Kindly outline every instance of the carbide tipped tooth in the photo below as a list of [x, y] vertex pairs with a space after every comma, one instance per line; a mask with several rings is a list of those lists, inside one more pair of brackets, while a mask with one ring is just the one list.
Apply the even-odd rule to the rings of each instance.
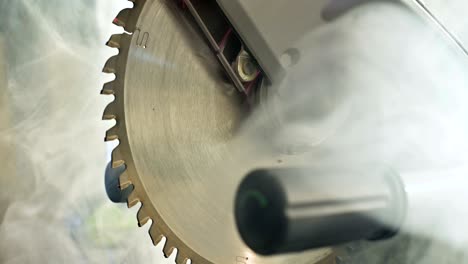
[[165, 257], [168, 258], [174, 253], [174, 251], [176, 248], [169, 239], [170, 238], [166, 239], [166, 242], [164, 246], [163, 251]]
[[106, 142], [115, 140], [119, 138], [118, 133], [118, 126], [116, 125], [114, 126], [108, 130], [106, 132], [105, 140]]
[[117, 61], [118, 56], [113, 56], [108, 59], [102, 71], [105, 73], [116, 73], [116, 69]]
[[103, 86], [102, 91], [101, 89], [101, 94], [106, 95], [113, 95], [114, 93], [114, 89], [115, 81], [110, 81], [112, 82], [105, 83]]
[[119, 186], [120, 190], [124, 190], [132, 185], [132, 183], [126, 170], [123, 172], [122, 172], [119, 178]]
[[114, 24], [121, 27], [126, 27], [126, 22], [127, 22], [132, 10], [132, 8], [127, 8], [122, 10], [121, 10], [117, 16], [113, 21]]
[[127, 8], [121, 11], [113, 21], [115, 25], [123, 27], [126, 32], [130, 32], [134, 33], [137, 28], [136, 24], [137, 26], [138, 17], [143, 7], [146, 0], [129, 0], [134, 3], [133, 8]]
[[139, 227], [141, 227], [147, 223], [150, 219], [150, 218], [146, 210], [144, 204], [139, 210], [137, 214], [138, 223]]
[[156, 246], [162, 241], [164, 237], [159, 227], [156, 223], [156, 221], [154, 218], [151, 226], [149, 230], [149, 233], [153, 243]]
[[117, 106], [115, 101], [113, 101], [107, 105], [104, 111], [102, 119], [105, 120], [111, 120], [116, 119], [116, 110]]
[[119, 146], [118, 146], [113, 150], [112, 155], [112, 168], [116, 168], [121, 166], [125, 164], [124, 160], [121, 154]]
[[135, 191], [133, 191], [128, 197], [127, 202], [128, 208], [131, 208], [138, 204], [140, 201]]
[[115, 34], [110, 37], [111, 38], [107, 41], [106, 45], [113, 48], [120, 48], [121, 38], [122, 38], [122, 34]]

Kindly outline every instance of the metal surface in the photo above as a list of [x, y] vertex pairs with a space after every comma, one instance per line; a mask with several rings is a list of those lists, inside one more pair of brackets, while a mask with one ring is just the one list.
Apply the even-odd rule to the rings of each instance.
[[247, 245], [258, 253], [268, 255], [281, 254], [339, 245], [349, 242], [367, 239], [372, 240], [381, 240], [391, 238], [397, 234], [406, 214], [406, 196], [404, 186], [398, 174], [389, 168], [372, 166], [365, 168], [336, 168], [328, 169], [309, 167], [283, 168], [266, 168], [256, 170], [248, 174], [239, 187], [236, 198], [236, 222], [240, 233]]
[[107, 132], [106, 140], [119, 140], [120, 144], [113, 152], [112, 159], [114, 167], [125, 164], [127, 170], [121, 175], [120, 184], [122, 188], [134, 185], [134, 190], [127, 201], [130, 207], [142, 202], [138, 216], [139, 226], [153, 220], [149, 232], [155, 244], [160, 242], [163, 237], [167, 238], [163, 252], [169, 257], [177, 247], [176, 262], [180, 264], [190, 259], [192, 263], [246, 263], [250, 264], [323, 263], [332, 263], [331, 250], [327, 249], [298, 254], [267, 258], [252, 253], [241, 241], [234, 224], [233, 205], [235, 190], [244, 174], [256, 166], [270, 166], [278, 161], [273, 155], [239, 154], [237, 149], [248, 149], [235, 139], [236, 131], [244, 116], [244, 104], [233, 86], [227, 83], [219, 72], [219, 65], [199, 32], [180, 13], [173, 1], [155, 0], [136, 0], [132, 9], [123, 10], [113, 22], [132, 34], [113, 35], [107, 45], [119, 49], [119, 54], [109, 59], [104, 68], [104, 72], [115, 73], [116, 79], [104, 86], [102, 93], [115, 95], [115, 99], [105, 110], [103, 119], [115, 119], [116, 125]]
[[254, 81], [257, 76], [259, 72], [259, 70], [255, 63], [250, 56], [245, 50], [241, 50], [241, 51], [236, 60], [233, 64], [235, 69], [237, 70], [236, 72], [240, 79], [244, 82], [250, 82]]
[[285, 1], [273, 1], [263, 0], [259, 1], [237, 0], [217, 0], [217, 1], [241, 36], [243, 40], [249, 48], [271, 82], [278, 83], [284, 78], [285, 74], [284, 66], [281, 62], [283, 55], [288, 53], [289, 50], [295, 47], [295, 43], [306, 33], [324, 23], [324, 21], [321, 16], [322, 9], [331, 1], [327, 0], [319, 0], [311, 1], [307, 0]]
[[[288, 74], [289, 67], [294, 65], [289, 63], [291, 52], [297, 53], [299, 57], [305, 52], [303, 45], [297, 44], [303, 41], [302, 37], [312, 30], [352, 8], [370, 2], [378, 2], [382, 0], [325, 0], [311, 1], [306, 0], [286, 1], [279, 1], [259, 0], [255, 1], [245, 0], [216, 0], [220, 5], [258, 62], [268, 78], [274, 85], [278, 85]], [[404, 3], [414, 10], [417, 14], [428, 20], [445, 33], [455, 46], [461, 49], [463, 53], [467, 54], [466, 43], [468, 43], [465, 23], [459, 20], [460, 15], [453, 16], [454, 12], [460, 13], [465, 11], [468, 6], [465, 1], [458, 0], [454, 1], [424, 0], [383, 0], [388, 2], [400, 2]]]

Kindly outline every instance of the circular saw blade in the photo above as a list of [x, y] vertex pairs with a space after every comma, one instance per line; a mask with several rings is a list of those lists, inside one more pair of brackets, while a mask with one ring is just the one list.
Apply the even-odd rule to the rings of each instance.
[[142, 202], [137, 217], [140, 226], [151, 220], [150, 235], [155, 245], [165, 237], [164, 253], [167, 258], [177, 249], [176, 263], [224, 263], [243, 264], [330, 263], [331, 250], [322, 250], [277, 257], [262, 257], [255, 254], [244, 245], [236, 231], [233, 213], [234, 193], [242, 177], [253, 167], [277, 161], [265, 156], [262, 162], [256, 160], [252, 152], [238, 151], [247, 149], [234, 136], [245, 115], [243, 101], [233, 87], [224, 80], [218, 63], [199, 33], [177, 7], [173, 0], [134, 0], [134, 7], [122, 10], [113, 22], [132, 34], [126, 33], [112, 36], [107, 45], [119, 49], [119, 54], [109, 59], [104, 68], [104, 72], [116, 74], [116, 79], [104, 86], [102, 93], [114, 95], [115, 99], [104, 111], [103, 119], [115, 119], [116, 125], [107, 132], [105, 140], [119, 140], [119, 146], [112, 152], [113, 167], [125, 165], [126, 169], [120, 179], [121, 189], [132, 185], [134, 189], [128, 200], [129, 207]]

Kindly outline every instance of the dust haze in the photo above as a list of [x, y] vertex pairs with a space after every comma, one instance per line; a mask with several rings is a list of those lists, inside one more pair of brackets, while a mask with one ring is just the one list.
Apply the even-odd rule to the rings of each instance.
[[[468, 263], [466, 257], [468, 210], [463, 202], [468, 198], [462, 187], [467, 186], [464, 178], [468, 148], [468, 59], [464, 58], [435, 31], [408, 11], [393, 4], [371, 4], [350, 13], [306, 36], [312, 40], [310, 50], [301, 57], [300, 63], [307, 63], [306, 71], [293, 71], [289, 81], [290, 88], [283, 94], [279, 112], [285, 126], [274, 134], [275, 143], [291, 142], [291, 138], [297, 139], [292, 145], [307, 145], [305, 157], [315, 166], [344, 166], [385, 161], [403, 174], [421, 175], [438, 184], [424, 193], [425, 206], [415, 218], [422, 225], [409, 225], [396, 239], [371, 245], [366, 242], [354, 244], [355, 263]], [[128, 5], [126, 1], [104, 0], [95, 1], [25, 0], [12, 1], [0, 0], [0, 157], [3, 161], [0, 177], [0, 184], [3, 188], [0, 197], [0, 263], [173, 263], [163, 259], [160, 250], [155, 250], [144, 228], [136, 229], [135, 211], [110, 203], [105, 195], [103, 174], [108, 157], [108, 148], [103, 142], [104, 131], [113, 124], [101, 121], [102, 110], [111, 99], [100, 96], [99, 91], [103, 83], [114, 78], [100, 73], [105, 60], [117, 51], [104, 47], [109, 35], [120, 31], [110, 23], [120, 9]], [[256, 133], [259, 124], [246, 123], [244, 132], [250, 136]], [[450, 182], [445, 169], [460, 168]], [[426, 186], [422, 178], [419, 186]], [[459, 20], [451, 18], [452, 24]]]
[[113, 124], [100, 121], [105, 105], [112, 99], [99, 95], [103, 83], [114, 78], [100, 73], [105, 60], [117, 52], [104, 45], [112, 33], [117, 33], [120, 29], [111, 23], [119, 10], [130, 5], [127, 1], [98, 0], [68, 1], [54, 0], [50, 1], [34, 0], [6, 1], [1, 0], [0, 5], [0, 60], [0, 75], [0, 118], [1, 122], [0, 139], [0, 156], [3, 162], [0, 177], [0, 223], [0, 263], [10, 264], [19, 263], [171, 263], [167, 261], [160, 261], [162, 254], [154, 248], [147, 234], [147, 228], [137, 229], [135, 211], [122, 206], [111, 204], [106, 197], [103, 177], [107, 159], [107, 150], [103, 140], [104, 131]]
[[[363, 242], [351, 245], [362, 249], [351, 253], [355, 258], [354, 263], [465, 263], [468, 235], [464, 226], [468, 219], [468, 210], [466, 206], [468, 195], [464, 189], [467, 184], [468, 110], [468, 58], [437, 26], [419, 18], [413, 12], [394, 3], [376, 2], [354, 9], [346, 15], [304, 36], [310, 44], [307, 51], [302, 53], [299, 63], [289, 69], [289, 77], [276, 94], [270, 96], [269, 103], [277, 115], [276, 122], [282, 125], [269, 130], [275, 146], [279, 146], [290, 159], [301, 156], [301, 163], [314, 168], [356, 168], [372, 170], [376, 163], [397, 170], [407, 185], [410, 210], [400, 235], [392, 240], [371, 244]], [[461, 41], [466, 40], [466, 23], [458, 11], [449, 14], [448, 10], [467, 10], [465, 4], [441, 6], [447, 2], [426, 1], [437, 8], [438, 13], [459, 35]], [[265, 119], [264, 112], [258, 111], [257, 116], [244, 126], [244, 134], [258, 142], [264, 137], [264, 127], [268, 122], [257, 122]], [[328, 191], [322, 190], [325, 197]]]

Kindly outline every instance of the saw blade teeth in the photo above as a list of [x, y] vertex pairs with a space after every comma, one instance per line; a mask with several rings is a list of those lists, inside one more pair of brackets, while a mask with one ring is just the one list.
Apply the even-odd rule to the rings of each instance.
[[156, 220], [154, 219], [152, 219], [153, 221], [149, 229], [149, 234], [153, 243], [153, 245], [157, 246], [164, 238], [164, 236], [160, 229], [160, 227], [156, 224]]
[[103, 115], [102, 119], [105, 120], [111, 120], [116, 119], [117, 106], [116, 101], [111, 101], [106, 107], [103, 113]]
[[[112, 35], [106, 43], [107, 46], [118, 49], [118, 54], [108, 59], [103, 68], [103, 72], [111, 74], [115, 74], [115, 80], [109, 82], [103, 85], [101, 94], [115, 96], [115, 100], [108, 105], [104, 111], [103, 116], [104, 120], [111, 119], [116, 119], [116, 124], [106, 132], [106, 141], [111, 140], [120, 140], [119, 145], [112, 151], [112, 168], [126, 166], [126, 170], [119, 176], [119, 188], [123, 190], [131, 188], [127, 201], [128, 208], [141, 204], [137, 214], [137, 220], [140, 227], [146, 224], [151, 220], [150, 227], [148, 232], [154, 245], [161, 245], [164, 256], [168, 259], [172, 254], [177, 264], [198, 263], [211, 263], [188, 246], [174, 233], [155, 209], [151, 203], [150, 199], [139, 181], [130, 151], [128, 143], [128, 137], [126, 129], [126, 114], [124, 110], [125, 95], [127, 72], [127, 61], [130, 57], [132, 45], [132, 40], [138, 39], [138, 35], [130, 34], [138, 31], [140, 15], [143, 11], [144, 7], [147, 3], [152, 4], [149, 0], [128, 0], [133, 3], [133, 8], [128, 8], [121, 11], [113, 21], [116, 25], [124, 28], [125, 33]], [[177, 255], [173, 255], [176, 249]], [[164, 245], [160, 242], [165, 241]]]
[[132, 183], [130, 179], [127, 171], [126, 170], [122, 172], [119, 178], [119, 186], [120, 190], [124, 190], [132, 185]]
[[102, 95], [114, 95], [114, 91], [115, 81], [110, 81], [112, 82], [108, 82], [104, 84], [102, 89], [101, 92]]
[[122, 10], [117, 16], [114, 20], [113, 23], [118, 26], [123, 27], [126, 32], [131, 32], [131, 33], [135, 32], [138, 19], [146, 0], [130, 0], [128, 1], [133, 2], [133, 8], [127, 8]]
[[113, 48], [120, 48], [121, 38], [122, 40], [122, 34], [115, 34], [110, 37], [111, 38], [107, 41], [106, 45]]
[[113, 21], [114, 24], [118, 26], [123, 27], [126, 32], [134, 32], [136, 28], [137, 16], [134, 15], [135, 12], [139, 12], [140, 10], [139, 6], [137, 1], [131, 1], [135, 3], [133, 8], [128, 8], [121, 10], [117, 16]]
[[107, 142], [117, 140], [119, 138], [118, 133], [118, 126], [116, 125], [106, 131], [105, 141]]
[[125, 164], [125, 163], [120, 150], [120, 146], [118, 146], [113, 150], [112, 155], [112, 168], [116, 168], [121, 166]]
[[139, 227], [141, 227], [145, 225], [150, 219], [149, 215], [146, 210], [144, 205], [142, 205], [139, 210], [137, 214], [138, 224]]
[[140, 201], [138, 197], [137, 198], [137, 193], [135, 191], [131, 191], [133, 192], [128, 196], [127, 203], [128, 208], [131, 208], [138, 204]]
[[118, 15], [114, 18], [113, 23], [118, 26], [123, 27], [125, 28], [126, 24], [126, 22], [130, 16], [132, 8], [126, 8], [122, 10], [121, 10]]
[[117, 65], [117, 60], [118, 56], [116, 55], [111, 57], [110, 57], [105, 64], [105, 65], [102, 71], [105, 73], [116, 73]]
[[175, 245], [171, 243], [171, 242], [167, 237], [166, 242], [163, 248], [163, 252], [165, 257], [168, 258], [173, 254], [176, 248], [176, 246]]

